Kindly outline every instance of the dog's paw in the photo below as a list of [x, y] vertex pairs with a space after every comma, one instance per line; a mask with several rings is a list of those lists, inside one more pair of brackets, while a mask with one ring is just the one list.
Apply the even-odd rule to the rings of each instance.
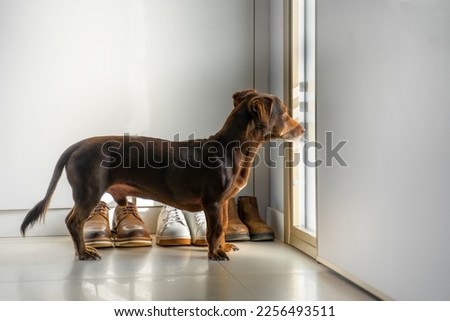
[[101, 258], [101, 256], [98, 251], [94, 248], [90, 246], [86, 246], [86, 248], [84, 252], [82, 253], [78, 253], [78, 255], [77, 255], [79, 260], [90, 260], [88, 261], [96, 260], [100, 260]]
[[221, 248], [226, 252], [234, 251], [238, 251], [239, 249], [236, 245], [229, 243], [225, 243]]
[[218, 250], [214, 252], [210, 252], [208, 253], [208, 257], [210, 260], [221, 261], [226, 260], [228, 261], [229, 259], [226, 253], [222, 250]]

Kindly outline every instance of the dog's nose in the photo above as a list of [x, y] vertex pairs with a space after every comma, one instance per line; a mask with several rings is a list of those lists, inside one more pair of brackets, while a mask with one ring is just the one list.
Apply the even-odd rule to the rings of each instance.
[[305, 131], [305, 129], [303, 125], [299, 123], [299, 129], [302, 135]]
[[299, 137], [302, 136], [305, 131], [304, 127], [300, 124], [298, 122], [297, 125], [295, 127], [293, 126], [290, 131], [289, 131], [284, 135], [281, 137], [284, 139], [291, 140]]
[[305, 129], [300, 123], [299, 126], [295, 129], [296, 133], [296, 136], [299, 137], [303, 135], [305, 131]]
[[304, 126], [301, 123], [299, 117], [295, 117], [297, 118], [294, 118], [295, 122], [297, 123], [299, 127], [298, 129], [301, 133], [302, 135], [305, 131], [305, 130]]
[[294, 129], [294, 131], [296, 131], [299, 136], [303, 134], [305, 131], [305, 127], [298, 121], [297, 120], [297, 125]]

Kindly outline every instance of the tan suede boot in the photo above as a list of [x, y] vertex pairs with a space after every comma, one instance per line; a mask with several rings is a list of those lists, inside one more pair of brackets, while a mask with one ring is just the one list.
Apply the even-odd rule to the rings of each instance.
[[228, 203], [228, 224], [227, 229], [225, 235], [225, 239], [227, 242], [234, 241], [246, 241], [250, 240], [249, 231], [247, 227], [239, 218], [237, 208], [236, 200], [233, 198], [231, 198]]
[[250, 241], [265, 241], [274, 239], [274, 233], [270, 226], [263, 222], [259, 214], [256, 197], [247, 196], [243, 196], [238, 198], [238, 213], [240, 218], [244, 224], [248, 227], [250, 234]]

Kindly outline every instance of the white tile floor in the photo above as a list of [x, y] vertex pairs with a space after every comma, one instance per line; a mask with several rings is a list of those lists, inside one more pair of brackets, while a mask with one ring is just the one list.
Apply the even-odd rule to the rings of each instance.
[[103, 260], [90, 262], [77, 261], [74, 257], [72, 243], [69, 237], [31, 237], [25, 238], [0, 238], [0, 300], [236, 300], [375, 300], [371, 296], [295, 249], [280, 242], [253, 242], [235, 243], [240, 247], [240, 251], [230, 254], [231, 261], [218, 262], [208, 261], [206, 257], [206, 248], [190, 246], [186, 247], [162, 247], [155, 245], [147, 248], [109, 249], [101, 250]]

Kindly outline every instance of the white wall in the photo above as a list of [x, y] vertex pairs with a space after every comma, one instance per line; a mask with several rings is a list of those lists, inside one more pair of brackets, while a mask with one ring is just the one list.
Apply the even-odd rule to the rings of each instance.
[[[259, 0], [254, 2], [254, 66], [254, 86], [258, 91], [265, 92], [270, 92], [270, 69], [269, 71], [270, 63], [270, 13], [269, 0]], [[270, 171], [267, 160], [269, 149], [264, 145], [259, 151], [258, 156], [261, 161], [256, 165], [249, 180], [249, 184], [241, 191], [239, 195], [252, 195], [257, 198], [260, 217], [261, 216], [265, 221], [266, 217], [266, 209], [269, 204], [269, 191]]]
[[[283, 33], [284, 24], [283, 17], [283, 1], [277, 0], [270, 0], [270, 92], [276, 95], [282, 99], [284, 98], [284, 89], [283, 60], [284, 56], [283, 51], [284, 50]], [[270, 168], [270, 206], [279, 211], [284, 212], [284, 172], [283, 159], [279, 154], [280, 141], [278, 141], [271, 150], [270, 159], [277, 165]]]
[[[219, 130], [232, 107], [231, 95], [236, 91], [253, 86], [253, 6], [251, 1], [138, 1], [104, 0], [82, 1], [57, 0], [35, 1], [11, 1], [0, 3], [0, 71], [0, 106], [1, 130], [3, 156], [0, 161], [0, 175], [8, 185], [0, 194], [0, 204], [3, 209], [29, 208], [43, 196], [57, 158], [68, 145], [80, 139], [94, 135], [130, 133], [172, 138], [179, 132], [182, 140], [190, 134], [200, 137], [208, 136]], [[52, 203], [53, 208], [71, 206], [71, 195], [62, 183]]]
[[[64, 149], [72, 143], [89, 136], [96, 135], [131, 133], [172, 139], [177, 133], [182, 140], [193, 134], [198, 138], [208, 136], [218, 131], [232, 108], [232, 94], [236, 91], [253, 87], [263, 91], [268, 91], [268, 13], [268, 0], [258, 1], [254, 8], [254, 0], [193, 0], [187, 1], [165, 0], [96, 0], [82, 1], [60, 0], [5, 0], [0, 2], [0, 116], [2, 122], [0, 129], [2, 153], [0, 160], [0, 174], [3, 184], [0, 195], [0, 210], [27, 210], [43, 197], [56, 161]], [[260, 167], [253, 187], [253, 178], [245, 192], [260, 194], [260, 209], [268, 205], [268, 169]], [[51, 208], [66, 208], [72, 205], [70, 189], [63, 175], [52, 202]]]
[[[318, 0], [317, 5], [317, 82], [318, 140], [324, 142], [325, 131], [333, 131], [334, 141], [348, 140], [341, 154], [350, 167], [339, 167], [336, 162], [332, 167], [321, 166], [318, 170], [318, 246], [319, 260], [336, 268], [386, 297], [401, 300], [450, 300], [450, 252], [448, 248], [450, 241], [450, 202], [450, 152], [448, 140], [450, 136], [450, 45], [448, 32], [450, 28], [450, 2], [443, 0], [398, 1], [390, 0]], [[318, 156], [325, 158], [323, 151]]]

